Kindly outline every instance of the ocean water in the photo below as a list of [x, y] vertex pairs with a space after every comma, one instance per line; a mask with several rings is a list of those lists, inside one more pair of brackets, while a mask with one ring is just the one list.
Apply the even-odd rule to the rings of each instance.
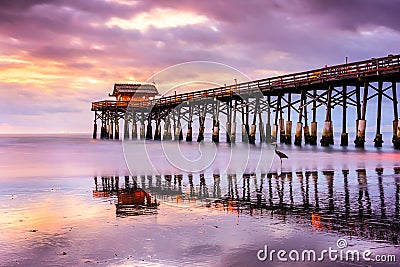
[[[336, 145], [326, 148], [304, 145], [300, 147], [278, 144], [277, 148], [289, 157], [281, 162], [273, 153], [274, 147], [265, 146], [229, 145], [223, 142], [218, 145], [212, 144], [208, 135], [204, 144], [182, 142], [177, 146], [167, 142], [160, 148], [160, 142], [127, 142], [111, 140], [92, 140], [89, 135], [22, 135], [18, 136], [0, 135], [0, 248], [0, 266], [265, 266], [304, 266], [304, 261], [281, 261], [276, 256], [260, 261], [256, 255], [267, 246], [269, 252], [273, 250], [314, 250], [318, 253], [325, 249], [371, 251], [372, 257], [381, 256], [387, 260], [396, 257], [397, 263], [336, 260], [310, 261], [307, 265], [397, 266], [400, 259], [400, 172], [400, 151], [394, 150], [388, 138], [382, 148], [375, 148], [370, 140], [364, 149]], [[144, 148], [146, 152], [141, 157], [148, 157], [147, 162], [134, 153]], [[189, 170], [194, 166], [198, 169], [193, 172]], [[185, 157], [179, 158], [177, 151]]]

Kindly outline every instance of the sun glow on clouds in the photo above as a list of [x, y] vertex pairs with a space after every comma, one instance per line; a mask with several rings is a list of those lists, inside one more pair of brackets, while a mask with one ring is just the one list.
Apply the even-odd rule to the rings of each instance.
[[158, 29], [180, 27], [188, 25], [200, 24], [208, 21], [207, 17], [202, 15], [198, 15], [190, 12], [181, 11], [177, 12], [176, 10], [172, 9], [166, 9], [156, 8], [149, 12], [145, 12], [141, 13], [134, 17], [128, 20], [115, 17], [111, 18], [106, 24], [109, 28], [110, 27], [116, 26], [126, 30], [137, 29], [135, 30], [145, 31], [151, 27], [160, 28]]

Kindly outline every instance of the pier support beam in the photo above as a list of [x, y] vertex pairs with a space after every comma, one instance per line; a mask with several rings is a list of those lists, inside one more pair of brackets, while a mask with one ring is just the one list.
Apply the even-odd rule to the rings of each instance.
[[231, 143], [235, 143], [236, 141], [236, 121], [233, 121], [231, 127], [231, 132], [230, 141]]
[[366, 81], [365, 80], [364, 87], [363, 98], [361, 110], [361, 118], [358, 122], [357, 133], [356, 139], [354, 142], [356, 147], [364, 147], [365, 140], [366, 120], [365, 121], [366, 115], [366, 108], [368, 96], [368, 91], [369, 83]]
[[137, 132], [137, 124], [135, 120], [134, 119], [132, 123], [131, 138], [133, 140], [137, 140], [138, 137]]
[[267, 104], [268, 102], [267, 111], [267, 121], [265, 130], [266, 136], [265, 140], [267, 144], [268, 143], [271, 143], [271, 114], [270, 109], [271, 111], [270, 100], [270, 96], [267, 96]]
[[163, 140], [172, 140], [171, 125], [169, 118], [168, 116], [166, 119], [165, 117], [164, 129]]
[[341, 141], [340, 145], [343, 146], [348, 146], [348, 142], [347, 123], [347, 86], [343, 86], [342, 93], [343, 94], [342, 99], [342, 128]]
[[197, 142], [202, 142], [204, 139], [204, 130], [205, 118], [204, 116], [200, 116], [199, 119], [199, 124], [200, 124], [199, 128], [199, 132], [197, 140]]
[[295, 136], [294, 145], [299, 146], [301, 146], [302, 140], [302, 127], [303, 129], [302, 119], [303, 105], [305, 104], [304, 97], [304, 91], [303, 93], [302, 91], [301, 96], [299, 111], [299, 116], [297, 124], [296, 122]]
[[237, 100], [235, 100], [235, 106], [234, 106], [232, 122], [230, 130], [231, 130], [230, 141], [231, 143], [235, 143], [236, 141], [236, 123], [237, 107]]
[[378, 91], [377, 110], [377, 118], [376, 131], [376, 135], [374, 141], [374, 146], [377, 147], [382, 147], [383, 140], [381, 132], [381, 114], [383, 90], [383, 83], [384, 82], [380, 81], [378, 83]]
[[188, 123], [188, 127], [186, 137], [186, 141], [188, 142], [192, 142], [192, 123], [191, 119]]
[[310, 145], [317, 145], [317, 128], [316, 113], [317, 109], [316, 100], [317, 93], [316, 89], [314, 89], [313, 96], [313, 105], [312, 110], [313, 120], [310, 125], [311, 129], [310, 138]]
[[130, 138], [129, 133], [129, 121], [128, 119], [124, 119], [124, 139], [127, 140]]
[[156, 121], [156, 126], [154, 136], [154, 140], [161, 140], [161, 122], [158, 118]]
[[303, 106], [304, 113], [305, 125], [303, 129], [304, 133], [305, 144], [309, 144], [310, 142], [310, 133], [308, 123], [308, 114], [307, 107], [306, 103], [307, 103], [306, 95], [304, 94], [303, 102], [304, 108]]
[[242, 141], [243, 143], [247, 143], [249, 141], [248, 138], [249, 127], [248, 124], [243, 124], [242, 127]]
[[147, 126], [146, 136], [146, 140], [151, 140], [153, 139], [152, 126], [151, 122], [149, 119]]
[[254, 109], [254, 111], [252, 125], [250, 126], [249, 139], [249, 143], [251, 144], [255, 144], [256, 138], [256, 122], [258, 110], [259, 104], [259, 99], [257, 96]]
[[266, 138], [265, 134], [264, 127], [262, 119], [262, 114], [263, 113], [259, 112], [259, 129], [260, 143], [261, 143], [265, 142]]
[[[139, 139], [144, 140], [146, 136], [146, 127], [144, 122], [141, 122], [140, 127], [140, 134]], [[150, 130], [150, 139], [152, 139], [151, 134], [151, 127]], [[150, 123], [150, 128], [151, 126], [151, 121]]]
[[181, 123], [180, 124], [180, 120], [178, 117], [178, 121], [175, 128], [174, 135], [174, 140], [177, 141], [182, 141], [183, 139], [183, 135]]
[[108, 139], [113, 139], [113, 135], [114, 129], [113, 121], [111, 119], [110, 121], [108, 135], [109, 136]]
[[101, 128], [100, 137], [101, 139], [105, 139], [106, 137], [106, 130], [107, 132], [106, 121], [105, 123], [103, 116], [104, 116], [102, 113]]
[[287, 114], [287, 118], [285, 130], [285, 136], [284, 140], [285, 144], [290, 144], [292, 143], [291, 136], [292, 125], [291, 116], [291, 93], [288, 93], [288, 101]]
[[188, 142], [192, 142], [192, 125], [193, 119], [192, 121], [193, 117], [193, 109], [191, 105], [189, 103], [189, 116], [187, 129], [186, 140]]
[[219, 101], [215, 101], [217, 102], [213, 105], [214, 109], [213, 114], [214, 112], [213, 121], [212, 139], [213, 142], [218, 143], [219, 141], [219, 106], [220, 102]]
[[231, 124], [228, 120], [226, 123], [226, 141], [227, 143], [231, 143], [230, 137], [231, 131]]
[[284, 137], [285, 144], [290, 144], [292, 143], [291, 136], [292, 125], [292, 121], [288, 120], [287, 122], [286, 120], [285, 135], [285, 139]]
[[248, 139], [249, 135], [248, 114], [248, 107], [247, 102], [245, 107], [242, 107], [242, 123], [243, 121], [242, 128], [242, 141], [243, 143], [247, 143], [249, 141]]
[[285, 133], [285, 122], [281, 111], [281, 116], [279, 120], [279, 124], [280, 138], [280, 143], [285, 143], [286, 136]]
[[115, 117], [115, 140], [119, 140], [120, 139], [119, 132], [119, 121], [118, 117]]
[[272, 127], [272, 132], [271, 143], [279, 141], [278, 140], [278, 117], [280, 112], [280, 108], [281, 96], [278, 96], [276, 107], [275, 114], [274, 125]]
[[226, 131], [226, 141], [227, 143], [231, 143], [230, 137], [231, 135], [231, 130], [232, 112], [232, 100], [228, 102], [227, 103], [227, 114]]
[[394, 146], [396, 149], [400, 149], [400, 130], [399, 125], [400, 127], [400, 122], [398, 118], [398, 108], [397, 91], [396, 82], [392, 82], [392, 91], [394, 119], [393, 122], [393, 135], [392, 142]]
[[217, 120], [213, 120], [213, 125], [212, 140], [213, 142], [218, 143], [219, 141], [219, 121]]
[[96, 122], [97, 113], [95, 113], [94, 127], [93, 130], [93, 139], [96, 139], [97, 137], [97, 120]]
[[299, 146], [301, 146], [302, 140], [302, 135], [303, 123], [300, 121], [296, 123], [295, 137], [294, 144], [294, 145]]
[[322, 146], [326, 147], [333, 143], [333, 125], [331, 119], [331, 104], [332, 86], [330, 85], [328, 89], [327, 97], [326, 116], [324, 124], [322, 133], [322, 137], [320, 141], [321, 145]]

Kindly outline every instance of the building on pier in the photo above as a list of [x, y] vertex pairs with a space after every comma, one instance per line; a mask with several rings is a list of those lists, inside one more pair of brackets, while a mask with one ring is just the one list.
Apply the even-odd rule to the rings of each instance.
[[154, 84], [143, 84], [137, 83], [133, 84], [127, 83], [115, 83], [113, 91], [109, 96], [111, 97], [115, 97], [117, 101], [128, 101], [139, 102], [148, 100], [152, 100], [153, 98], [159, 94]]

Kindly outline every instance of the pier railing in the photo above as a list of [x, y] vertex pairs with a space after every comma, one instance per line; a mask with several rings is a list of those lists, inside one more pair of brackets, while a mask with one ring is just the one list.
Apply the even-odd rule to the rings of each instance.
[[281, 90], [304, 87], [316, 84], [345, 80], [357, 79], [361, 77], [368, 78], [377, 77], [381, 75], [400, 75], [400, 55], [390, 55], [386, 57], [374, 58], [367, 60], [321, 68], [308, 71], [279, 76], [220, 87], [204, 90], [168, 96], [146, 101], [129, 103], [129, 101], [101, 101], [92, 103], [92, 111], [108, 109], [126, 109], [129, 105], [133, 108], [140, 108], [158, 106], [166, 106], [177, 105], [186, 101], [193, 100], [198, 100], [206, 98], [220, 98], [250, 95], [256, 93], [270, 94], [277, 93]]

